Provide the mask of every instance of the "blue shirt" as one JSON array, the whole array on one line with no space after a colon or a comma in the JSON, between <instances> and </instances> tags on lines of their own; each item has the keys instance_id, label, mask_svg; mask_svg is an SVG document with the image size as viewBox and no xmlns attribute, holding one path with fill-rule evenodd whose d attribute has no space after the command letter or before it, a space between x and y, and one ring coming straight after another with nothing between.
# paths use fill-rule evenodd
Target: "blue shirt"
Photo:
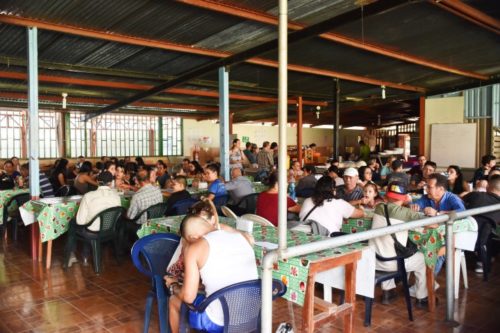
<instances>
[{"instance_id":1,"label":"blue shirt","mask_svg":"<svg viewBox=\"0 0 500 333\"><path fill-rule=\"evenodd\" d=\"M208 188L208 192L212 194L214 194L215 197L223 196L227 195L227 191L224 184L220 179L217 179L213 182L212 182Z\"/></svg>"},{"instance_id":2,"label":"blue shirt","mask_svg":"<svg viewBox=\"0 0 500 333\"><path fill-rule=\"evenodd\" d=\"M456 195L448 191L446 191L439 203L439 207L436 207L436 203L426 195L423 196L415 202L420 208L422 210L427 207L431 207L439 211L464 211L465 207L461 199Z\"/></svg>"}]
</instances>

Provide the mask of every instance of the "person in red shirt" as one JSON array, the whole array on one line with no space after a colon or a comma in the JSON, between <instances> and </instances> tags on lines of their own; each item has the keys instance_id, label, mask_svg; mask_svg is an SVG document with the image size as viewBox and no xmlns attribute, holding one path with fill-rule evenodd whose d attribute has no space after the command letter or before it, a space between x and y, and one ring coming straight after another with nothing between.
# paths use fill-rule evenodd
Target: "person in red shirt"
<instances>
[{"instance_id":1,"label":"person in red shirt","mask_svg":"<svg viewBox=\"0 0 500 333\"><path fill-rule=\"evenodd\" d=\"M257 199L256 214L267 219L276 226L278 225L278 177L277 173L273 172L268 178L269 188L267 191L260 193ZM296 203L289 197L287 197L287 208L288 212L293 213L300 213L301 206Z\"/></svg>"}]
</instances>

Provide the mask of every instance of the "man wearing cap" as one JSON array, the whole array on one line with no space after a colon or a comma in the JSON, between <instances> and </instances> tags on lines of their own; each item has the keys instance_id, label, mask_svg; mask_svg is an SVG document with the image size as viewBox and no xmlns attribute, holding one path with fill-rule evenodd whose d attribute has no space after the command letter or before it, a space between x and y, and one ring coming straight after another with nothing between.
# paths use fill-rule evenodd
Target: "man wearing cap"
<instances>
[{"instance_id":1,"label":"man wearing cap","mask_svg":"<svg viewBox=\"0 0 500 333\"><path fill-rule=\"evenodd\" d=\"M404 182L395 181L390 183L387 188L386 196L387 204L387 211L391 225L394 225L420 219L421 214L403 206L410 199L407 193L407 188ZM407 272L414 272L415 276L415 295L417 299L417 306L423 306L427 305L426 269L423 253L417 252L405 260L405 267ZM369 245L373 247L378 255L387 258L396 256L394 239L390 235L386 235L369 240ZM372 225L372 229L382 228L388 226L388 223L385 212L385 204L381 203L375 207ZM382 283L383 295L382 303L387 304L395 297L394 291L395 285L394 280L390 280ZM380 261L376 260L376 269L383 271L397 271L397 263L395 260L389 261ZM408 241L408 231L402 231L395 234L395 238L405 247Z\"/></svg>"},{"instance_id":2,"label":"man wearing cap","mask_svg":"<svg viewBox=\"0 0 500 333\"><path fill-rule=\"evenodd\" d=\"M97 180L99 184L98 188L94 191L87 192L82 199L75 220L70 221L73 225L69 228L70 232L86 232L86 227L82 226L89 222L98 214L106 209L113 207L121 206L121 202L120 197L116 191L110 188L110 184L112 183L114 176L108 171L103 171L98 175ZM98 217L88 228L89 231L100 231L100 220ZM82 254L84 259L84 264L86 264L90 251L88 244L85 243ZM77 261L73 253L74 248L70 250L72 254L69 260L68 266L71 267L72 264Z\"/></svg>"},{"instance_id":3,"label":"man wearing cap","mask_svg":"<svg viewBox=\"0 0 500 333\"><path fill-rule=\"evenodd\" d=\"M364 196L363 190L358 184L359 177L357 169L353 168L354 167L350 167L345 170L343 175L344 185L340 186L337 190L337 199L342 199L348 202L352 205L362 204L362 200Z\"/></svg>"}]
</instances>

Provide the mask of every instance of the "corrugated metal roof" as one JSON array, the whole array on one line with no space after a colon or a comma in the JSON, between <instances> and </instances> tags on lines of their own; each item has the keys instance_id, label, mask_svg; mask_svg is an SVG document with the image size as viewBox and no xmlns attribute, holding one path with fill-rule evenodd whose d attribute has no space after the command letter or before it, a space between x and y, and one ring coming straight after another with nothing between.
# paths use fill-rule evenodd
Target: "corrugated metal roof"
<instances>
[{"instance_id":1,"label":"corrugated metal roof","mask_svg":"<svg viewBox=\"0 0 500 333\"><path fill-rule=\"evenodd\" d=\"M277 27L172 1L96 0L92 1L60 0L44 1L36 0L8 0L0 2L0 13L135 37L154 39L220 51L240 52L276 38ZM360 9L358 19L335 29L335 33L341 33L356 39L376 44L455 67L500 77L500 45L498 36L427 2L408 2L408 4L371 17L363 17ZM41 64L40 74L155 85L211 61L211 57L119 43L49 31L41 29L39 33L39 56ZM431 90L450 89L467 84L479 84L478 80L409 63L317 38L312 38L289 46L289 62L293 64L417 86ZM341 85L342 96L360 97L363 101L356 104L342 100L342 108L355 115L360 110L372 109L376 113L381 111L377 105L398 105L404 115L406 111L417 112L416 103L401 102L418 97L417 93L387 87L389 100L397 100L394 104L380 99L380 87L342 80ZM230 72L231 92L252 95L277 96L277 69L243 63L231 66ZM339 15L358 7L359 1L331 0L289 0L289 19L310 25ZM26 28L0 24L0 71L22 71L26 64ZM332 101L332 78L289 71L289 91L291 96L301 95L310 100ZM70 89L77 95L119 99L137 92L84 85L44 83L45 93L57 94L60 89ZM276 0L224 0L220 3L276 14L278 9ZM186 104L197 104L216 107L219 100L212 98L182 95L163 94L147 100L182 101ZM213 71L179 87L217 90L217 72ZM275 107L262 108L261 103L238 101L230 101L235 110L256 107L255 115L265 114L269 117L276 115ZM482 0L472 1L465 2L498 18L498 8L490 2ZM12 90L26 89L21 81L0 78L0 87L12 86ZM259 56L277 60L276 50ZM11 58L14 66L8 65Z\"/></svg>"}]
</instances>

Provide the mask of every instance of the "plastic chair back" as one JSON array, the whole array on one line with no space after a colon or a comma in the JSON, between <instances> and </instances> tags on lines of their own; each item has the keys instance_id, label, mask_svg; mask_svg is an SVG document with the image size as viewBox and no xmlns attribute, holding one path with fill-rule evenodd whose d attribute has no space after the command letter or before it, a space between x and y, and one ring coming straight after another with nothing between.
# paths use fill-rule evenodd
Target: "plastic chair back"
<instances>
[{"instance_id":1,"label":"plastic chair back","mask_svg":"<svg viewBox=\"0 0 500 333\"><path fill-rule=\"evenodd\" d=\"M183 215L187 214L188 210L191 206L197 202L197 200L193 198L189 198L187 199L181 200L175 203L172 208L175 210L175 215Z\"/></svg>"},{"instance_id":2,"label":"plastic chair back","mask_svg":"<svg viewBox=\"0 0 500 333\"><path fill-rule=\"evenodd\" d=\"M260 332L261 294L261 280L257 279L238 283L224 288L214 293L201 302L196 308L196 312L203 312L209 304L217 300L219 301L222 307L224 318L224 333L241 332ZM283 295L286 291L286 287L281 281L273 279L273 299ZM180 332L187 332L185 327L188 314L187 309L184 303L181 309L181 323Z\"/></svg>"},{"instance_id":3,"label":"plastic chair back","mask_svg":"<svg viewBox=\"0 0 500 333\"><path fill-rule=\"evenodd\" d=\"M65 186L61 186L55 193L55 196L58 197L63 197L67 196L74 195L78 194L76 190L70 185L63 185Z\"/></svg>"},{"instance_id":4,"label":"plastic chair back","mask_svg":"<svg viewBox=\"0 0 500 333\"><path fill-rule=\"evenodd\" d=\"M160 233L146 236L136 241L133 246L131 252L132 259L135 266L141 273L149 277L153 277L153 275L160 275L162 276L166 273L166 269L172 257L180 242L180 238L178 235L167 233ZM140 258L143 258L147 264L146 268Z\"/></svg>"},{"instance_id":5,"label":"plastic chair back","mask_svg":"<svg viewBox=\"0 0 500 333\"><path fill-rule=\"evenodd\" d=\"M250 220L260 225L269 226L275 227L271 222L263 217L260 216L255 214L245 214L240 217L243 219L245 219Z\"/></svg>"},{"instance_id":6,"label":"plastic chair back","mask_svg":"<svg viewBox=\"0 0 500 333\"><path fill-rule=\"evenodd\" d=\"M221 209L222 213L227 217L237 219L238 217L231 209L226 206L222 206Z\"/></svg>"},{"instance_id":7,"label":"plastic chair back","mask_svg":"<svg viewBox=\"0 0 500 333\"><path fill-rule=\"evenodd\" d=\"M167 209L167 204L162 202L151 206L146 209L147 219L157 218L165 216L165 213Z\"/></svg>"},{"instance_id":8,"label":"plastic chair back","mask_svg":"<svg viewBox=\"0 0 500 333\"><path fill-rule=\"evenodd\" d=\"M256 210L257 202L257 198L259 194L260 193L252 193L242 198L238 204L236 206L241 209L245 211L245 213L254 214L255 214Z\"/></svg>"},{"instance_id":9,"label":"plastic chair back","mask_svg":"<svg viewBox=\"0 0 500 333\"><path fill-rule=\"evenodd\" d=\"M116 225L124 209L120 206L116 206L118 207L113 207L106 209L102 211L93 218L87 225L88 226L92 225L95 220L99 218L100 220L100 226L99 233L114 233L116 229Z\"/></svg>"}]
</instances>

